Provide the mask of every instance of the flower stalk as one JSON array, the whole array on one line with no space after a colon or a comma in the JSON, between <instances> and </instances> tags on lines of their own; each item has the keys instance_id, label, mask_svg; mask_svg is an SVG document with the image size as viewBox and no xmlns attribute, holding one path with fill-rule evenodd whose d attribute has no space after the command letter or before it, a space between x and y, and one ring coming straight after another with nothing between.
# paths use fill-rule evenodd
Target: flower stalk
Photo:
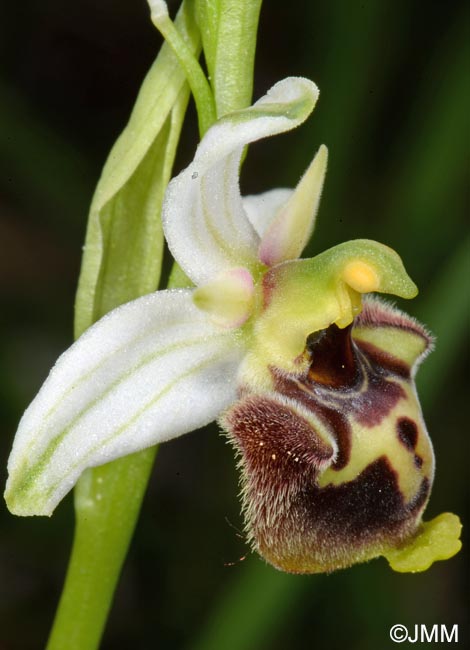
<instances>
[{"instance_id":1,"label":"flower stalk","mask_svg":"<svg viewBox=\"0 0 470 650\"><path fill-rule=\"evenodd\" d=\"M255 54L257 29L262 0L220 0L219 5L217 38L213 62L209 58L208 65L213 82L214 94L218 118L230 112L244 108L250 104L252 95L253 83L253 65Z\"/></svg>"},{"instance_id":2,"label":"flower stalk","mask_svg":"<svg viewBox=\"0 0 470 650\"><path fill-rule=\"evenodd\" d=\"M103 632L123 562L127 552L138 517L157 449L154 447L86 472L77 484L74 495L76 519L72 553L62 594L55 621L47 646L47 650L77 650L97 648Z\"/></svg>"}]
</instances>

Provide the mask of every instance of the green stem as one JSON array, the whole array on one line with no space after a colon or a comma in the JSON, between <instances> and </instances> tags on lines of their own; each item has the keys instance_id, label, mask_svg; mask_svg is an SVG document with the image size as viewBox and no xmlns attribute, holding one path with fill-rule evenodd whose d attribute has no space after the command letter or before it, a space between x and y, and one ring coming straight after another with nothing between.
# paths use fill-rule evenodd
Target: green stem
<instances>
[{"instance_id":1,"label":"green stem","mask_svg":"<svg viewBox=\"0 0 470 650\"><path fill-rule=\"evenodd\" d=\"M223 115L249 106L251 102L253 83L253 75L257 30L262 0L220 0L213 80L215 100L218 118Z\"/></svg>"},{"instance_id":2,"label":"green stem","mask_svg":"<svg viewBox=\"0 0 470 650\"><path fill-rule=\"evenodd\" d=\"M209 84L199 63L169 17L166 3L155 0L150 0L152 22L164 37L166 41L171 47L184 70L195 101L197 110L200 136L202 137L207 130L216 119L214 99Z\"/></svg>"},{"instance_id":3,"label":"green stem","mask_svg":"<svg viewBox=\"0 0 470 650\"><path fill-rule=\"evenodd\" d=\"M124 558L131 540L154 460L157 448L152 448L88 471L83 475L75 490L76 525L72 552L62 596L52 631L47 646L47 650L90 650L98 648Z\"/></svg>"}]
</instances>

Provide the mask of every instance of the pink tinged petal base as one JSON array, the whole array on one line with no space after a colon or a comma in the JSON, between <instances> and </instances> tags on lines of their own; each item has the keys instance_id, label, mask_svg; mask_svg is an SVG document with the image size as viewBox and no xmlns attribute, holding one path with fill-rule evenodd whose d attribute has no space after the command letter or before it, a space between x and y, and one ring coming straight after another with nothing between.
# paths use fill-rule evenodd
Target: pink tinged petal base
<instances>
[{"instance_id":1,"label":"pink tinged petal base","mask_svg":"<svg viewBox=\"0 0 470 650\"><path fill-rule=\"evenodd\" d=\"M322 145L302 178L284 206L279 209L277 214L264 233L260 245L258 255L261 262L268 266L272 266L290 260L297 259L301 254L312 234L317 213L326 172L328 152L326 147Z\"/></svg>"},{"instance_id":2,"label":"pink tinged petal base","mask_svg":"<svg viewBox=\"0 0 470 650\"><path fill-rule=\"evenodd\" d=\"M224 328L236 328L242 325L251 315L254 301L254 283L253 278L248 270L244 268L236 268L219 274L213 281L195 290L193 296L194 304L209 315L212 322Z\"/></svg>"},{"instance_id":3,"label":"pink tinged petal base","mask_svg":"<svg viewBox=\"0 0 470 650\"><path fill-rule=\"evenodd\" d=\"M92 327L66 352L60 357L40 391L21 420L8 464L9 476L5 495L10 510L17 515L50 515L57 504L72 487L85 468L98 465L180 435L209 423L235 399L235 377L242 353L238 338L213 325L204 313L193 306L191 290L158 292L129 303L111 312Z\"/></svg>"}]
</instances>

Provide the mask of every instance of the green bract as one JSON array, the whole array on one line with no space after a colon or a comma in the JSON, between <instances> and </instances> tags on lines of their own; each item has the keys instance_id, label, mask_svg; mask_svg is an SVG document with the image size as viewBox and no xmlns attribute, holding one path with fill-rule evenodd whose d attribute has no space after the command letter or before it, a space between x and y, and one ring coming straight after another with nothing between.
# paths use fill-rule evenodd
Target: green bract
<instances>
[{"instance_id":1,"label":"green bract","mask_svg":"<svg viewBox=\"0 0 470 650\"><path fill-rule=\"evenodd\" d=\"M455 525L445 518L423 530L429 542L420 546L421 518L433 480L433 455L414 389L414 370L432 343L426 330L397 310L377 301L362 300L363 293L386 292L410 299L417 293L397 254L380 244L365 239L344 243L310 260L298 260L313 228L326 169L326 149L322 146L295 190L277 189L242 199L238 180L241 155L247 143L300 126L313 109L319 93L315 85L305 78L288 78L276 84L251 107L222 116L205 134L190 165L169 184L161 214L168 247L196 289L157 291L116 308L86 331L59 360L21 421L10 458L6 498L11 511L19 515L49 514L86 469L184 434L219 417L240 456L247 530L256 549L277 567L296 572L328 571L383 554L400 570L421 570L435 559L449 557L458 550ZM433 526L444 527L449 535L432 535Z\"/></svg>"},{"instance_id":2,"label":"green bract","mask_svg":"<svg viewBox=\"0 0 470 650\"><path fill-rule=\"evenodd\" d=\"M163 235L160 216L163 195L169 180L189 95L189 88L184 72L169 45L165 43L144 81L128 124L112 149L104 168L91 205L76 303L75 334L79 335L110 310L136 297L153 291L158 287L163 250ZM196 53L200 50L199 33L189 6L184 3L175 22L191 51Z\"/></svg>"}]
</instances>

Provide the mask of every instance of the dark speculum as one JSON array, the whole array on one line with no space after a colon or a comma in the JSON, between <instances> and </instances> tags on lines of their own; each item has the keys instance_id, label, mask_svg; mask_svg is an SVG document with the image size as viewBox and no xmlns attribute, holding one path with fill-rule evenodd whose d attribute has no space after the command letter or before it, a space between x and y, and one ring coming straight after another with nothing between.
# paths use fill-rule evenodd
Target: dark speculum
<instances>
[{"instance_id":1,"label":"dark speculum","mask_svg":"<svg viewBox=\"0 0 470 650\"><path fill-rule=\"evenodd\" d=\"M418 439L418 431L416 423L408 417L403 417L398 419L397 424L397 428L399 440L404 444L404 446L410 450L414 450L416 447Z\"/></svg>"},{"instance_id":2,"label":"dark speculum","mask_svg":"<svg viewBox=\"0 0 470 650\"><path fill-rule=\"evenodd\" d=\"M305 346L311 362L307 372L287 373L271 367L275 391L265 395L253 394L243 386L243 397L223 416L222 423L240 457L243 501L248 533L255 548L272 564L289 572L315 572L332 571L375 556L387 548L401 543L412 535L429 494L431 478L421 474L422 459L415 453L418 437L417 425L408 417L404 417L397 406L407 401L407 387L411 382L409 370L403 362L369 344L354 341L351 327L341 329L334 325L309 337ZM392 426L396 436L414 456L414 471L418 472L417 491L412 498L405 499L400 489L399 471L388 454L377 455L354 476L321 486L319 480L326 467L334 473L341 471L353 460L354 436L380 435L380 425L390 427L390 418L397 418Z\"/></svg>"}]
</instances>

